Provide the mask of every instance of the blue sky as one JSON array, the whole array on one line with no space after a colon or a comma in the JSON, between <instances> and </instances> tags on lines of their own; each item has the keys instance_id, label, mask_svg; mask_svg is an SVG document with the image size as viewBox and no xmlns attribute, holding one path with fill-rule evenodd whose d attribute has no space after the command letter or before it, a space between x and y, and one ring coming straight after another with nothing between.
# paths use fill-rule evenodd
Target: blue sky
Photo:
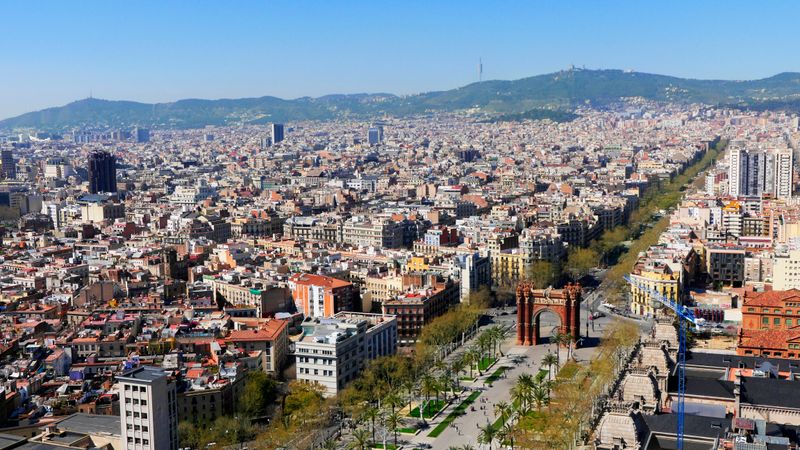
<instances>
[{"instance_id":1,"label":"blue sky","mask_svg":"<svg viewBox=\"0 0 800 450\"><path fill-rule=\"evenodd\" d=\"M64 1L8 0L0 3L0 118L80 99L92 92L95 97L155 102L191 97L210 98L273 95L286 98L333 93L388 92L403 94L451 88L476 81L478 57L483 57L484 79L512 79L559 70L573 64L596 68L617 68L698 78L744 79L766 77L782 71L800 71L798 19L800 2L688 1L384 1L126 1Z\"/></svg>"}]
</instances>

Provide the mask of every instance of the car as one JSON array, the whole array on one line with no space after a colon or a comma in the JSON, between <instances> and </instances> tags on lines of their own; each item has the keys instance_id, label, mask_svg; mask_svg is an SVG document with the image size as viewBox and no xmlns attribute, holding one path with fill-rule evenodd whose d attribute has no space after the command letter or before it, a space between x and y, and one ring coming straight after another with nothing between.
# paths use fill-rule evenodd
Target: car
<instances>
[{"instance_id":1,"label":"car","mask_svg":"<svg viewBox=\"0 0 800 450\"><path fill-rule=\"evenodd\" d=\"M600 317L605 317L605 314L599 311L592 313L592 318L595 319L602 318Z\"/></svg>"}]
</instances>

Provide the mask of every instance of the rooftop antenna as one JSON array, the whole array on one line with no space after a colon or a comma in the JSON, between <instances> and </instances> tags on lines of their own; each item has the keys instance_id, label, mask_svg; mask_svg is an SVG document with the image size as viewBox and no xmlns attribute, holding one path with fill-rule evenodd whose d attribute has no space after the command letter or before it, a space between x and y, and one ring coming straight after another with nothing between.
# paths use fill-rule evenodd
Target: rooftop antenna
<instances>
[{"instance_id":1,"label":"rooftop antenna","mask_svg":"<svg viewBox=\"0 0 800 450\"><path fill-rule=\"evenodd\" d=\"M482 73L483 71L482 58L479 57L478 71L479 77L479 83L482 82Z\"/></svg>"}]
</instances>

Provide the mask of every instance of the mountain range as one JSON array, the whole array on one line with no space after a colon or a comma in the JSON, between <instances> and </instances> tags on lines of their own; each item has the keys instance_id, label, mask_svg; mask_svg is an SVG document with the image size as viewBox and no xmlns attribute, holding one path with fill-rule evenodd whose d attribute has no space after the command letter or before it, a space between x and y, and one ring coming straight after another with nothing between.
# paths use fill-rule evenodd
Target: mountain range
<instances>
[{"instance_id":1,"label":"mountain range","mask_svg":"<svg viewBox=\"0 0 800 450\"><path fill-rule=\"evenodd\" d=\"M323 120L338 118L364 119L386 115L402 116L447 111L468 111L482 113L500 120L538 119L569 120L574 117L571 113L577 106L591 106L601 108L625 98L638 97L656 101L718 105L731 105L748 108L800 110L800 73L783 73L764 79L740 81L690 79L629 71L572 69L510 81L494 80L475 83L455 89L404 96L389 94L363 94L329 95L315 98L305 97L288 100L269 96L253 98L209 100L189 99L166 103L149 104L130 101L117 101L88 98L61 106L28 113L0 121L0 129L30 128L53 131L79 127L108 128L129 128L135 126L162 128L195 128L207 125L252 124L312 119Z\"/></svg>"}]
</instances>

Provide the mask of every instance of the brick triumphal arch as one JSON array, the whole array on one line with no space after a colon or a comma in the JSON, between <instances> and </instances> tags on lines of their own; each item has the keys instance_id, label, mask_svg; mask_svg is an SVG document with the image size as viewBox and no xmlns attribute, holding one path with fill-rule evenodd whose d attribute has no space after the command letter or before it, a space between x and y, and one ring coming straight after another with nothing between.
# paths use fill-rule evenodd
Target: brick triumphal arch
<instances>
[{"instance_id":1,"label":"brick triumphal arch","mask_svg":"<svg viewBox=\"0 0 800 450\"><path fill-rule=\"evenodd\" d=\"M580 321L581 288L579 284L568 284L562 289L534 289L533 283L523 281L518 284L516 292L517 306L517 344L528 346L541 344L539 325L541 314L546 311L550 311L560 318L560 333L571 334L575 343L579 339Z\"/></svg>"}]
</instances>

